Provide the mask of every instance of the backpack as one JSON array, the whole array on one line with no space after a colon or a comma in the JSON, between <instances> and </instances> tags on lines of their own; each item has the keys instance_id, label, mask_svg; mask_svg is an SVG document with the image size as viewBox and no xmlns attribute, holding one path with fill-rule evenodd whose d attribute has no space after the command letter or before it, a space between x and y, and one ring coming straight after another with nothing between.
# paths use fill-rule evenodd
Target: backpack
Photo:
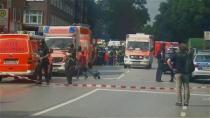
<instances>
[{"instance_id":1,"label":"backpack","mask_svg":"<svg viewBox=\"0 0 210 118\"><path fill-rule=\"evenodd\" d=\"M185 67L186 72L184 73L188 73L188 74L193 72L195 69L195 68L192 57L189 55L189 54L188 52L187 57Z\"/></svg>"},{"instance_id":2,"label":"backpack","mask_svg":"<svg viewBox=\"0 0 210 118\"><path fill-rule=\"evenodd\" d=\"M183 73L184 74L188 74L192 73L195 69L195 68L192 57L187 53L178 53L176 56L176 64L175 65L179 72Z\"/></svg>"}]
</instances>

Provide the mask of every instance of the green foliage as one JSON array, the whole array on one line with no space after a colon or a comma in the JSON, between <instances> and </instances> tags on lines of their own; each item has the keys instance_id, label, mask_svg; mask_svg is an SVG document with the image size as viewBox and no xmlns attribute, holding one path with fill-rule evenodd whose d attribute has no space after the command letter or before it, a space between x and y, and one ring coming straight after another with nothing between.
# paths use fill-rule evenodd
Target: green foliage
<instances>
[{"instance_id":1,"label":"green foliage","mask_svg":"<svg viewBox=\"0 0 210 118\"><path fill-rule=\"evenodd\" d=\"M155 19L156 19L156 21L153 26L155 35L158 39L163 40L175 41L182 42L187 42L187 40L191 37L203 37L203 32L209 30L210 30L210 4L210 0L169 0L166 2L161 4L159 9L160 13Z\"/></svg>"},{"instance_id":2,"label":"green foliage","mask_svg":"<svg viewBox=\"0 0 210 118\"><path fill-rule=\"evenodd\" d=\"M112 38L117 39L121 39L121 40L125 39L125 35L129 33L131 33L142 32L144 24L146 24L149 19L149 14L148 16L147 10L144 5L146 4L146 0L98 0L97 3L97 4L102 11L100 15L100 23L98 29L103 29L103 33L108 35Z\"/></svg>"}]
</instances>

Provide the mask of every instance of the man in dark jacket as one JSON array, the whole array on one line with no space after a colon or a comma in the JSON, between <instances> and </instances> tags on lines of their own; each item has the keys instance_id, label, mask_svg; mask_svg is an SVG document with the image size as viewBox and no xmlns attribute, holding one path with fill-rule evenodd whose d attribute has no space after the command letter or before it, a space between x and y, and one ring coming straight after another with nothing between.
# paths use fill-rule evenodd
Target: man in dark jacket
<instances>
[{"instance_id":1,"label":"man in dark jacket","mask_svg":"<svg viewBox=\"0 0 210 118\"><path fill-rule=\"evenodd\" d=\"M162 80L161 79L164 67L165 53L165 47L166 46L162 45L160 50L157 55L158 65L157 71L156 74L156 81L158 82L162 82Z\"/></svg>"},{"instance_id":2,"label":"man in dark jacket","mask_svg":"<svg viewBox=\"0 0 210 118\"><path fill-rule=\"evenodd\" d=\"M178 73L176 75L176 82L177 98L176 105L179 106L183 105L182 104L182 86L183 84L184 92L184 106L188 106L190 97L189 80L189 76L191 72L189 71L193 71L189 68L191 68L189 63L187 62L192 62L192 60L188 54L188 52L187 48L185 44L180 44L179 49L180 51L176 54L175 61L175 68ZM173 66L171 64L171 59L168 59L167 62L170 68L173 69ZM192 63L191 64L192 66Z\"/></svg>"},{"instance_id":3,"label":"man in dark jacket","mask_svg":"<svg viewBox=\"0 0 210 118\"><path fill-rule=\"evenodd\" d=\"M43 38L40 42L40 46L38 50L39 59L39 63L37 73L38 73L39 81L37 84L42 84L42 70L44 70L45 79L47 84L49 84L49 79L50 81L49 76L49 67L48 69L49 61L48 57L49 55L49 50L46 44L44 39Z\"/></svg>"}]
</instances>

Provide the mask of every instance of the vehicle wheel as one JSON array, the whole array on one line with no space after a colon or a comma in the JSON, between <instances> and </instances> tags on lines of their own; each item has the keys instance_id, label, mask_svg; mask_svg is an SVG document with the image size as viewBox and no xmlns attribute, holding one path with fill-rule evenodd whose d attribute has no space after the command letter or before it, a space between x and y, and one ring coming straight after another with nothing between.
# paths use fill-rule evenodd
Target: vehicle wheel
<instances>
[{"instance_id":1,"label":"vehicle wheel","mask_svg":"<svg viewBox=\"0 0 210 118\"><path fill-rule=\"evenodd\" d=\"M0 82L2 82L2 78L4 77L0 77Z\"/></svg>"},{"instance_id":2,"label":"vehicle wheel","mask_svg":"<svg viewBox=\"0 0 210 118\"><path fill-rule=\"evenodd\" d=\"M125 65L124 64L124 68L127 68L129 66Z\"/></svg>"}]
</instances>

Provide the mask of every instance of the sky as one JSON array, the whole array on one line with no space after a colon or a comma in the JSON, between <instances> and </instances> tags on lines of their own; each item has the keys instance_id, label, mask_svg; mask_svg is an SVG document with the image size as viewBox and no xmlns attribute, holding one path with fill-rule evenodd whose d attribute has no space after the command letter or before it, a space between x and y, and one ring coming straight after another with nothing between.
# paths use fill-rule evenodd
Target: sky
<instances>
[{"instance_id":1,"label":"sky","mask_svg":"<svg viewBox=\"0 0 210 118\"><path fill-rule=\"evenodd\" d=\"M154 22L154 18L158 13L159 15L159 9L158 11L161 2L164 2L168 0L147 0L147 4L146 7L148 8L148 12L150 16L150 20L149 24L152 24Z\"/></svg>"}]
</instances>

